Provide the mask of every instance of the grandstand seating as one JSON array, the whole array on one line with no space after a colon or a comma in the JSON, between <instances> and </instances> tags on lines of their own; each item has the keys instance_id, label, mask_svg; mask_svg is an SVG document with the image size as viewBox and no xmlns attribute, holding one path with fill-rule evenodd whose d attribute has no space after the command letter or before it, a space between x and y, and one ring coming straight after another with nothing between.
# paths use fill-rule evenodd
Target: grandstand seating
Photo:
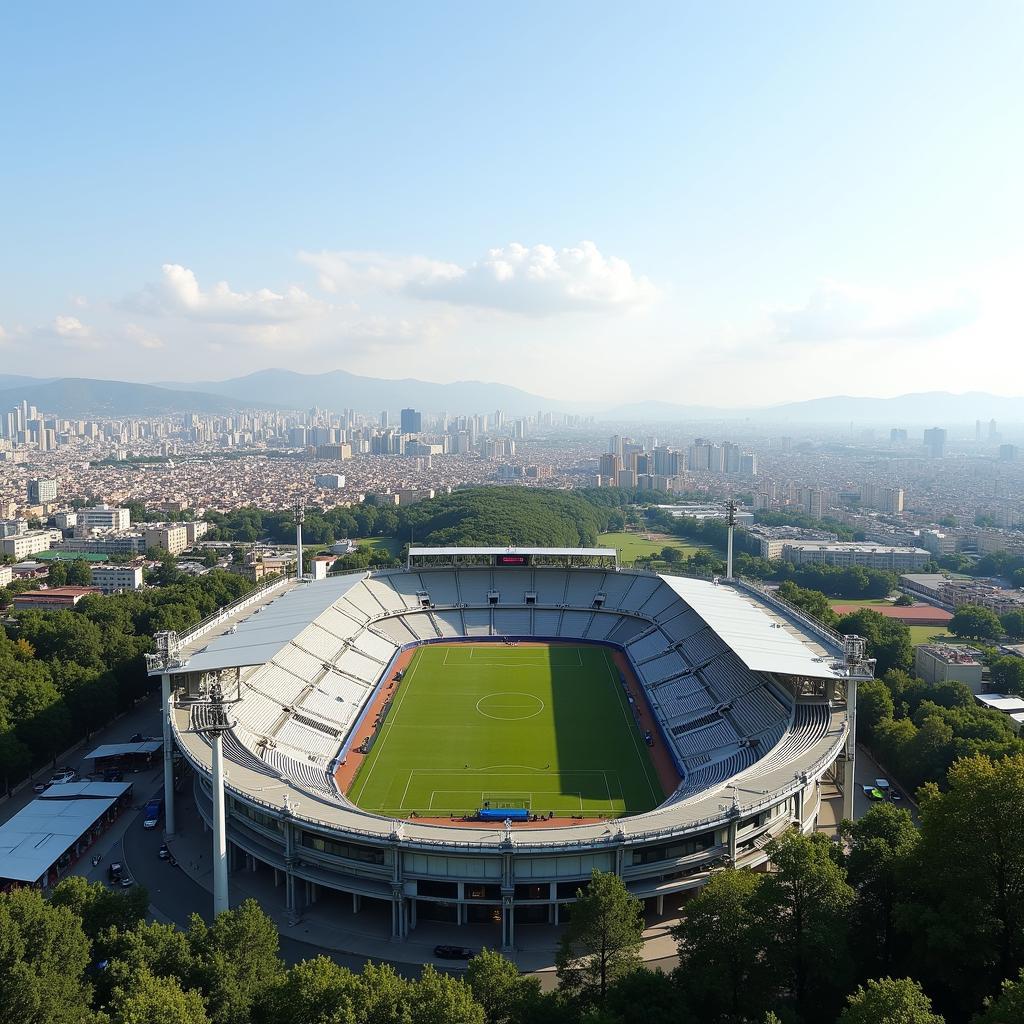
<instances>
[{"instance_id":1,"label":"grandstand seating","mask_svg":"<svg viewBox=\"0 0 1024 1024\"><path fill-rule=\"evenodd\" d=\"M529 635L607 641L626 649L685 778L673 799L686 800L741 774L752 779L798 760L830 733L832 711L826 702L795 702L778 682L750 671L703 619L657 576L642 573L583 570L498 570L470 568L388 572L360 580L266 663L242 674L241 699L230 712L237 725L225 735L232 761L268 775L283 774L319 798L339 800L327 769L397 650L421 641L445 638ZM191 711L193 728L203 726L210 705L195 704ZM606 595L601 610L592 605L598 592ZM524 594L536 593L536 605L527 607ZM498 604L488 604L488 593L499 592ZM433 607L423 607L423 592Z\"/></svg>"},{"instance_id":2,"label":"grandstand seating","mask_svg":"<svg viewBox=\"0 0 1024 1024\"><path fill-rule=\"evenodd\" d=\"M444 570L420 572L423 588L428 594L432 603L438 606L453 606L461 603L456 580L456 573Z\"/></svg>"}]
</instances>

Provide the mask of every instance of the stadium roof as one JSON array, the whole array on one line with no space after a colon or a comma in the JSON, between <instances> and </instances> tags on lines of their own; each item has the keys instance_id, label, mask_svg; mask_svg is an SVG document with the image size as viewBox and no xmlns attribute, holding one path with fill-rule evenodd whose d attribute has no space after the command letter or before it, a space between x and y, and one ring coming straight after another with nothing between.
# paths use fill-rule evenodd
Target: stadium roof
<instances>
[{"instance_id":1,"label":"stadium roof","mask_svg":"<svg viewBox=\"0 0 1024 1024\"><path fill-rule=\"evenodd\" d=\"M361 572L322 580L306 582L291 588L238 623L234 629L216 636L210 643L192 655L180 666L170 669L171 673L206 671L257 665L268 661L337 600L366 578Z\"/></svg>"},{"instance_id":2,"label":"stadium roof","mask_svg":"<svg viewBox=\"0 0 1024 1024\"><path fill-rule=\"evenodd\" d=\"M549 556L599 556L614 557L617 553L615 548L548 548L526 547L411 547L408 552L409 556L435 555L452 557L461 555L468 556L498 555L507 554Z\"/></svg>"},{"instance_id":3,"label":"stadium roof","mask_svg":"<svg viewBox=\"0 0 1024 1024\"><path fill-rule=\"evenodd\" d=\"M816 678L835 678L840 675L819 655L784 622L782 618L730 586L682 577L663 576L665 583L694 609L714 632L733 650L750 670Z\"/></svg>"},{"instance_id":4,"label":"stadium roof","mask_svg":"<svg viewBox=\"0 0 1024 1024\"><path fill-rule=\"evenodd\" d=\"M70 783L51 787L44 796L35 799L0 827L0 877L32 884L42 877L58 860L130 787L131 783L96 783Z\"/></svg>"}]
</instances>

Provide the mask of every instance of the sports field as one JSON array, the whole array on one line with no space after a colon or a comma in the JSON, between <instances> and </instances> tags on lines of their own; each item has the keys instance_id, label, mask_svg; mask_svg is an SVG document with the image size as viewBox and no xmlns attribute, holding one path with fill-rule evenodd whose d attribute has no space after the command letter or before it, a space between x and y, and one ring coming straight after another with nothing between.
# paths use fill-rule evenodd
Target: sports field
<instances>
[{"instance_id":1,"label":"sports field","mask_svg":"<svg viewBox=\"0 0 1024 1024\"><path fill-rule=\"evenodd\" d=\"M474 644L458 643L417 648L375 741L347 795L363 809L395 817L471 816L487 803L493 809L516 807L537 815L613 817L650 810L665 798L609 651L597 646Z\"/></svg>"}]
</instances>

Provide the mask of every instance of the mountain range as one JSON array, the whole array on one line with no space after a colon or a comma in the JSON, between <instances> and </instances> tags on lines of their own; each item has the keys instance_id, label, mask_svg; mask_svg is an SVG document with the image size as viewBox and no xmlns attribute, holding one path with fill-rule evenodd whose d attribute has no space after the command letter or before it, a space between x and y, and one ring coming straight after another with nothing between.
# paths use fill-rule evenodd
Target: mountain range
<instances>
[{"instance_id":1,"label":"mountain range","mask_svg":"<svg viewBox=\"0 0 1024 1024\"><path fill-rule=\"evenodd\" d=\"M606 403L548 399L508 385L471 381L442 384L408 378L395 380L366 377L339 370L307 375L288 370L270 369L227 380L148 384L80 378L38 378L0 374L0 411L25 400L46 412L76 418L91 416L140 416L192 412L221 414L242 408L293 410L318 407L337 412L346 407L368 414L410 407L429 413L463 414L501 409L511 417L547 411L588 415L603 421L656 423L743 420L768 424L954 425L994 419L1001 423L1024 423L1024 400L978 392L957 395L946 392L913 393L891 398L835 396L781 404L729 409L651 401L610 406Z\"/></svg>"}]
</instances>

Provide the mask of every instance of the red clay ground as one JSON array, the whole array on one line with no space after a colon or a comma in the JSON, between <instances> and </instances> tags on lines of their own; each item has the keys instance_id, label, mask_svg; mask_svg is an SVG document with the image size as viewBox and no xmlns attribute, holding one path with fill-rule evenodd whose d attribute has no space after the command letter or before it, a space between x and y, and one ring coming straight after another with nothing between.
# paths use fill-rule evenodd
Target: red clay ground
<instances>
[{"instance_id":1,"label":"red clay ground","mask_svg":"<svg viewBox=\"0 0 1024 1024\"><path fill-rule=\"evenodd\" d=\"M626 655L611 648L614 663L627 679L629 692L633 697L637 708L642 729L651 731L655 738L650 754L665 796L671 794L681 781L670 753L665 747L645 690L638 681ZM401 683L394 681L394 675L407 669L418 647L414 647L402 653L391 669L391 677L375 696L359 729L351 741L349 753L335 772L335 780L341 793L348 793L364 757L354 750L374 734L376 717L384 704L396 696ZM516 830L527 828L569 827L609 820L605 818L555 818L515 823ZM432 818L418 816L412 819L417 822L450 826L500 829L504 826L499 822L483 822L473 819L444 817ZM522 641L517 644L523 647L586 646L586 641ZM485 647L497 641L481 642L453 638L448 642Z\"/></svg>"}]
</instances>

